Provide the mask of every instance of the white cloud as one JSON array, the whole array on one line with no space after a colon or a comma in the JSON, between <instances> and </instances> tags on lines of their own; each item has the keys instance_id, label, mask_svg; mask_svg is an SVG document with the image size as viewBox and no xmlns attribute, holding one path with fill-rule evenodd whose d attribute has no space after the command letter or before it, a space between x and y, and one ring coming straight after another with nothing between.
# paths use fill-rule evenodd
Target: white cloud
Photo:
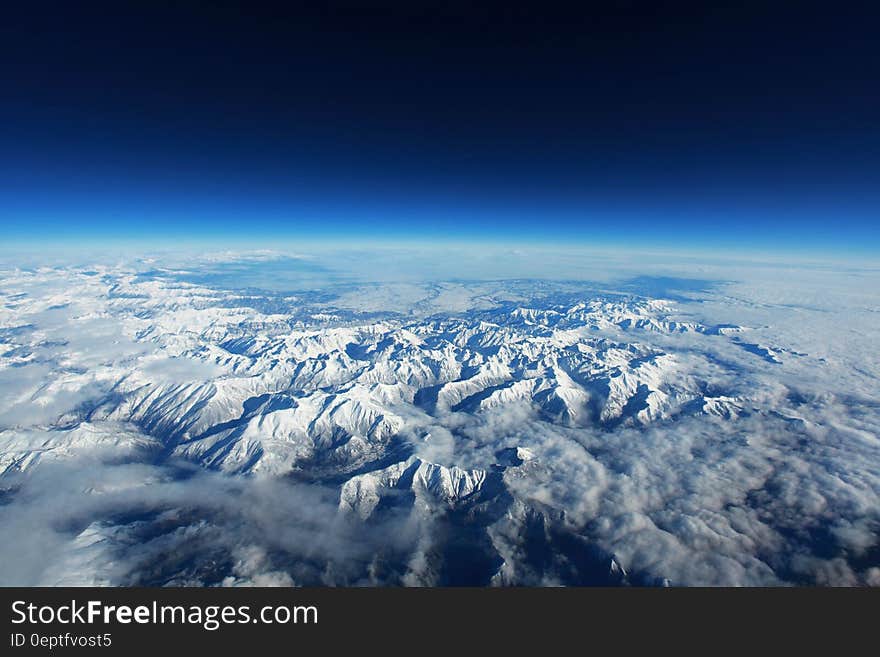
<instances>
[{"instance_id":1,"label":"white cloud","mask_svg":"<svg viewBox=\"0 0 880 657\"><path fill-rule=\"evenodd\" d=\"M667 287L679 276L730 281L662 304L608 301L556 326L549 306L594 298L593 284L542 281L420 282L419 277L452 266L440 258L393 285L347 285L338 291L244 297L162 275L143 277L135 264L6 270L0 279L0 459L5 505L0 506L0 523L21 539L3 548L0 584L177 582L191 584L432 583L449 581L458 562L448 536L462 530L487 582L553 584L626 576L633 583L756 585L793 583L877 584L880 525L880 436L877 271L754 265L637 263L605 258L578 265L574 254L562 254L559 275L621 280L631 294L640 274L661 274ZM414 503L403 489L388 493L381 510L365 526L337 513L338 487L349 475L404 460L409 450L429 463L492 472L504 461L503 486L477 494L461 520L433 502ZM546 254L528 251L503 268L491 253L461 272L537 272ZM206 255L212 267L279 262L275 253ZM253 477L184 469L169 454L229 470L263 473ZM600 417L587 406L622 394L613 414ZM527 447L535 457L518 465L499 453ZM410 253L381 276L390 278L423 255ZM466 382L431 404L438 385L457 379ZM772 363L741 344L765 345L781 362ZM749 328L741 335L709 330L728 323ZM148 266L173 266L171 258L158 258ZM325 257L338 269L343 255Z\"/></svg>"}]
</instances>

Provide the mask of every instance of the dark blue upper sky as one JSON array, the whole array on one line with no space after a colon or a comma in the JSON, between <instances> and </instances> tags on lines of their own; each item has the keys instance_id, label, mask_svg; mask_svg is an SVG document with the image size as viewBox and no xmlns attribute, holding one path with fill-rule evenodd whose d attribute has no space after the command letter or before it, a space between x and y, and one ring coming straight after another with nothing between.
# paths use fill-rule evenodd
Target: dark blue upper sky
<instances>
[{"instance_id":1,"label":"dark blue upper sky","mask_svg":"<svg viewBox=\"0 0 880 657\"><path fill-rule=\"evenodd\" d=\"M700 4L608 2L580 10L507 6L503 8L422 9L410 7L358 8L359 2L311 10L213 3L211 9L159 3L23 3L27 9L6 9L0 32L3 77L0 95L0 219L8 239L15 240L128 238L172 241L201 235L269 243L301 237L321 238L546 240L563 242L872 251L880 245L877 210L880 205L880 12L852 3L735 4L727 10Z\"/></svg>"}]
</instances>

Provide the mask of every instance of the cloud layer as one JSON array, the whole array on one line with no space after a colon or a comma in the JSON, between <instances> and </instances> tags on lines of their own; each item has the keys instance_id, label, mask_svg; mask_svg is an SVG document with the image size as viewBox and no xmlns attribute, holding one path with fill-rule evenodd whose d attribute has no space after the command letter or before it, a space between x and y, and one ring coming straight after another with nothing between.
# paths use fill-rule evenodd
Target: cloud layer
<instances>
[{"instance_id":1,"label":"cloud layer","mask_svg":"<svg viewBox=\"0 0 880 657\"><path fill-rule=\"evenodd\" d=\"M192 281L173 262L6 269L0 274L0 525L16 540L5 542L0 555L1 584L374 585L477 584L880 585L880 424L877 271L706 265L643 271L618 262L619 282L527 280L407 281L389 285L338 281L325 290L228 290L229 275ZM280 260L274 253L213 256L191 268L255 267L251 280L262 280ZM353 513L362 501L369 494L369 513ZM341 504L345 484L356 496Z\"/></svg>"}]
</instances>

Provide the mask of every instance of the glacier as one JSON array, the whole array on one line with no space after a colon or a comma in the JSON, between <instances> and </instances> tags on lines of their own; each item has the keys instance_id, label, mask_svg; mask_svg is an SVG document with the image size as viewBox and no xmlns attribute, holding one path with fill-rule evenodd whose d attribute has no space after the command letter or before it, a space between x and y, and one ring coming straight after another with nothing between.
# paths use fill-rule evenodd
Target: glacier
<instances>
[{"instance_id":1,"label":"glacier","mask_svg":"<svg viewBox=\"0 0 880 657\"><path fill-rule=\"evenodd\" d=\"M0 562L0 585L203 585L880 585L880 399L877 395L880 293L878 269L739 264L665 265L625 262L581 272L563 257L557 275L541 277L496 266L437 277L366 277L356 266L324 265L272 253L229 253L187 258L164 256L50 264L0 262L0 523L7 537Z\"/></svg>"}]
</instances>

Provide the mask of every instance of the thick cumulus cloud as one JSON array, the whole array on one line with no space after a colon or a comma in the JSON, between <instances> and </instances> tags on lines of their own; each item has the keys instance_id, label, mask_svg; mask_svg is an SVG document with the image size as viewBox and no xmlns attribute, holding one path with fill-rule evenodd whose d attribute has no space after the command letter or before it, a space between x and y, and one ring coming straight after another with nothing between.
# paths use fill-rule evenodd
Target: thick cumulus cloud
<instances>
[{"instance_id":1,"label":"thick cumulus cloud","mask_svg":"<svg viewBox=\"0 0 880 657\"><path fill-rule=\"evenodd\" d=\"M471 583L558 584L591 582L702 585L880 585L880 416L876 271L742 267L656 270L668 283L673 275L732 280L680 296L663 319L712 326L740 325L748 329L733 336L689 331L650 331L615 325L601 331L603 338L674 356L675 385L704 396L651 421L563 422L516 400L495 407L430 409L399 399L382 383L406 453L316 482L305 477L234 475L211 471L211 461L184 463L171 454L185 432L170 439L164 424L128 423L106 411L111 402L134 417L137 409L125 407L126 392L150 385L169 387L221 382L244 369L246 341L325 325L360 326L483 314L506 303L530 303L534 298L595 288L572 282L403 282L394 286L343 287L335 295L234 293L181 281L176 273L145 276L136 265L5 270L0 285L0 525L8 539L0 549L0 584L185 584L189 585L422 584L457 582L450 569L476 573ZM340 485L351 475L381 469L409 455L438 466L485 472L490 482L471 506L421 498L395 481L368 522L339 510ZM211 266L282 261L275 253L207 257ZM623 264L615 264L621 278L646 284ZM700 404L722 399L719 412L701 411ZM540 533L544 554L531 549ZM236 401L230 418L245 415ZM217 341L229 347L218 359Z\"/></svg>"},{"instance_id":2,"label":"thick cumulus cloud","mask_svg":"<svg viewBox=\"0 0 880 657\"><path fill-rule=\"evenodd\" d=\"M375 576L387 569L390 577L417 540L416 520L403 513L366 527L337 512L337 491L280 480L234 477L186 466L112 463L113 451L92 452L64 460L47 461L21 475L5 477L5 494L13 498L0 508L0 521L8 538L0 550L0 585L365 585L382 583Z\"/></svg>"},{"instance_id":3,"label":"thick cumulus cloud","mask_svg":"<svg viewBox=\"0 0 880 657\"><path fill-rule=\"evenodd\" d=\"M563 526L607 551L631 572L684 585L875 584L877 579L880 529L880 444L877 423L856 430L839 424L848 406L827 399L815 402L820 422L794 420L773 415L756 414L735 419L688 417L652 426L590 431L554 426L536 417L527 408L497 410L479 418L457 419L461 445L453 460L466 466L491 463L499 447L526 445L536 460L506 473L506 482L516 498L536 508L550 508L564 514Z\"/></svg>"}]
</instances>

